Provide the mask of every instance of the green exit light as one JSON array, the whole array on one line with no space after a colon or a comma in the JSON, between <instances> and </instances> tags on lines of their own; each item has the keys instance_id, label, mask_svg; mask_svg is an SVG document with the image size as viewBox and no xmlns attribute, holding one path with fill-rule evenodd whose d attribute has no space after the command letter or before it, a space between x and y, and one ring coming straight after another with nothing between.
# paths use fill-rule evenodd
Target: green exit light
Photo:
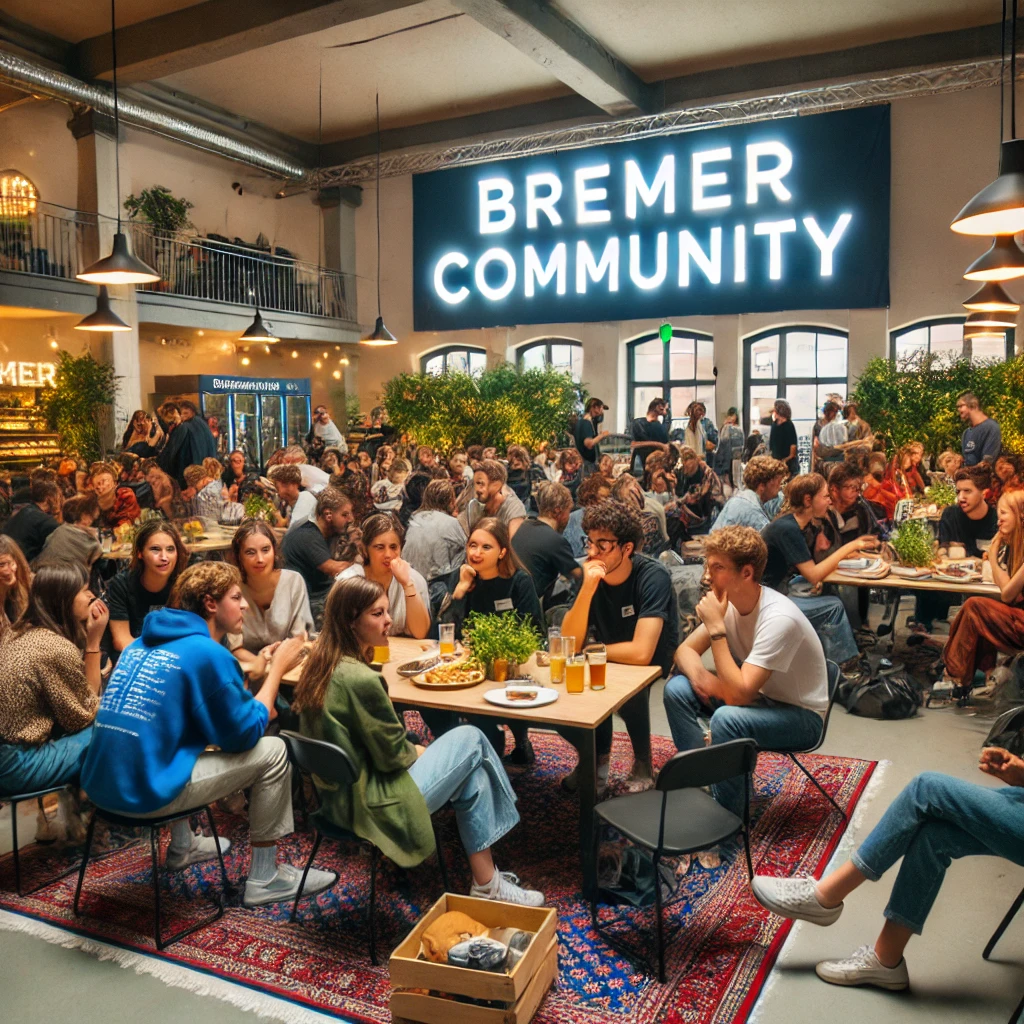
<instances>
[{"instance_id":1,"label":"green exit light","mask_svg":"<svg viewBox=\"0 0 1024 1024\"><path fill-rule=\"evenodd\" d=\"M659 328L659 335L660 339L663 343L667 343L672 339L673 333L672 325L668 323L663 323Z\"/></svg>"}]
</instances>

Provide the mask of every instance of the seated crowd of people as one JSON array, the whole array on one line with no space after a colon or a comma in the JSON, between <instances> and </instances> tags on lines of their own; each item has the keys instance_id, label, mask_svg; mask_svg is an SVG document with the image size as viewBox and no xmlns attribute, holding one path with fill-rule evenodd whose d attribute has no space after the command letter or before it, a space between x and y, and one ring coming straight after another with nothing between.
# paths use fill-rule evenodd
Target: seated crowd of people
<instances>
[{"instance_id":1,"label":"seated crowd of people","mask_svg":"<svg viewBox=\"0 0 1024 1024\"><path fill-rule=\"evenodd\" d=\"M472 895L540 906L546 897L497 867L491 848L520 821L505 762L528 767L535 760L526 722L508 722L512 745L497 719L425 711L426 736L413 736L371 662L391 635L437 640L440 623L453 623L457 640L471 612L516 615L532 622L540 636L554 623L577 644L603 643L610 663L659 667L672 740L680 752L745 737L771 750L804 750L817 742L829 702L828 661L854 673L868 624L861 591L825 583L843 558L877 549L894 513L878 492L900 499L924 490L923 445L904 445L876 478L873 436L854 408L827 403L813 442L814 472L800 473L789 406L778 401L767 445L745 444L732 409L719 433L697 401L678 440L670 440L660 399L634 425L630 461L617 465L601 454L603 402L593 398L575 428L575 446L562 450L459 448L441 457L427 444L403 450L383 428L351 455L320 408L307 445L284 448L257 470L235 451L223 466L189 433L173 449L189 463L160 461L188 417L133 420L120 461L66 470L74 490L68 495L52 470L36 470L17 494L0 538L0 796L74 783L101 809L153 818L225 799L246 812L253 855L242 903L250 907L296 898L302 872L282 858L277 843L293 831L291 775L281 727L341 746L358 769L357 785L325 793L323 813L408 868L435 851L431 815L450 802L472 873ZM783 915L831 925L853 888L904 858L880 940L847 960L818 966L831 983L907 987L904 946L921 929L950 858L988 852L1024 864L1017 795L1024 786L1024 762L1005 751L988 750L981 769L1011 785L995 792L932 774L914 780L847 864L824 880L755 878L752 891L767 909ZM977 451L992 435L967 402L964 466L948 453L936 473L952 478L958 497L938 523L939 545L963 544L970 553L985 539L999 598L970 597L956 616L942 660L952 686L969 689L999 654L1024 649L1024 490L1017 456ZM226 560L191 557L172 519L182 503L202 517L243 501L252 488L274 496L276 519L242 519ZM703 534L703 595L696 607L698 624L684 636L668 560L659 555ZM647 688L619 709L633 747L633 765L620 785L637 792L653 784ZM111 576L96 531L142 505L155 511L135 529L128 566ZM214 840L175 821L166 865L174 871L218 856ZM610 786L611 716L596 731L598 794ZM82 806L65 791L54 828L80 838ZM950 606L927 594L914 613L920 631L950 612ZM742 778L715 786L715 799L737 811L745 798ZM310 870L302 893L314 895L335 884L334 872ZM299 680L286 700L282 678L300 666ZM575 770L561 782L570 793L579 787Z\"/></svg>"}]
</instances>

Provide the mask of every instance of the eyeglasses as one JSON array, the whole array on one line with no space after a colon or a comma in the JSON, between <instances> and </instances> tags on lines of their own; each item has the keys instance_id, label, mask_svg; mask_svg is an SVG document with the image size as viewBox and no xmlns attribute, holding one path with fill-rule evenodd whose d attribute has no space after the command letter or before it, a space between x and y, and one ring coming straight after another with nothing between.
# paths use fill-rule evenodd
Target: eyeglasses
<instances>
[{"instance_id":1,"label":"eyeglasses","mask_svg":"<svg viewBox=\"0 0 1024 1024\"><path fill-rule=\"evenodd\" d=\"M607 554L620 544L617 540L608 540L606 539L592 540L588 538L587 543L588 549L595 549L602 554Z\"/></svg>"},{"instance_id":2,"label":"eyeglasses","mask_svg":"<svg viewBox=\"0 0 1024 1024\"><path fill-rule=\"evenodd\" d=\"M15 571L17 568L17 563L12 559L6 558L4 559L0 559L0 571Z\"/></svg>"}]
</instances>

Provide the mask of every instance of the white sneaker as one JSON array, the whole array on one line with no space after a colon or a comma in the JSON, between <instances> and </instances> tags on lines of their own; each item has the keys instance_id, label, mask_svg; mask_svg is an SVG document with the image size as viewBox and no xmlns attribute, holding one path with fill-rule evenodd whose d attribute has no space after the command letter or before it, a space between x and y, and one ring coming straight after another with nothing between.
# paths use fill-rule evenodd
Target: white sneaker
<instances>
[{"instance_id":1,"label":"white sneaker","mask_svg":"<svg viewBox=\"0 0 1024 1024\"><path fill-rule=\"evenodd\" d=\"M756 875L751 882L751 888L755 897L761 905L776 915L787 919L808 921L821 926L831 925L841 916L843 904L833 908L826 908L818 901L814 880L808 877L784 878Z\"/></svg>"},{"instance_id":2,"label":"white sneaker","mask_svg":"<svg viewBox=\"0 0 1024 1024\"><path fill-rule=\"evenodd\" d=\"M872 946L859 947L848 959L820 962L816 967L816 973L823 980L833 985L852 986L868 985L892 991L903 991L909 987L909 977L905 958L894 968L885 967L879 960Z\"/></svg>"},{"instance_id":3,"label":"white sneaker","mask_svg":"<svg viewBox=\"0 0 1024 1024\"><path fill-rule=\"evenodd\" d=\"M166 857L165 865L168 870L181 870L189 865L214 860L217 856L217 846L212 836L197 835L193 835L190 847L187 851L181 852L169 847ZM227 854L231 844L229 840L223 837L218 837L221 855Z\"/></svg>"},{"instance_id":4,"label":"white sneaker","mask_svg":"<svg viewBox=\"0 0 1024 1024\"><path fill-rule=\"evenodd\" d=\"M247 880L243 897L243 905L250 908L279 902L294 901L299 891L299 887L302 877L302 870L290 864L284 863L278 865L277 874L269 881ZM313 896L333 887L338 879L337 873L310 868L302 892L303 896Z\"/></svg>"},{"instance_id":5,"label":"white sneaker","mask_svg":"<svg viewBox=\"0 0 1024 1024\"><path fill-rule=\"evenodd\" d=\"M506 902L533 907L542 907L545 902L544 894L538 891L527 889L520 886L518 877L512 873L499 871L496 866L491 881L485 885L473 884L469 895L473 897Z\"/></svg>"}]
</instances>

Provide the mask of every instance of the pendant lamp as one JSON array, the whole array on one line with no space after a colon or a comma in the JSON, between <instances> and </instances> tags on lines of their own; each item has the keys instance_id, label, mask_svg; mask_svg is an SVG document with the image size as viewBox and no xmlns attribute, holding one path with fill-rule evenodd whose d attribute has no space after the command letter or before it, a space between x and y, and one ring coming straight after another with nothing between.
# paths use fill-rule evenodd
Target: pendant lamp
<instances>
[{"instance_id":1,"label":"pendant lamp","mask_svg":"<svg viewBox=\"0 0 1024 1024\"><path fill-rule=\"evenodd\" d=\"M997 282L989 282L983 286L962 304L967 310L982 312L1006 312L1015 313L1019 311L1020 306Z\"/></svg>"},{"instance_id":2,"label":"pendant lamp","mask_svg":"<svg viewBox=\"0 0 1024 1024\"><path fill-rule=\"evenodd\" d=\"M1024 230L1024 140L1016 138L1016 66L1017 0L1012 0L1009 89L1010 93L1010 140L1003 140L1006 51L1006 0L1003 0L1001 28L1000 109L1000 146L999 177L973 197L963 208L951 224L951 229L956 233L984 236L1012 235Z\"/></svg>"},{"instance_id":3,"label":"pendant lamp","mask_svg":"<svg viewBox=\"0 0 1024 1024\"><path fill-rule=\"evenodd\" d=\"M97 261L75 276L79 279L101 285L139 284L160 281L161 275L131 253L126 235L122 232L119 163L119 114L117 68L115 0L111 0L111 32L115 145L115 166L117 213L117 231L114 236L110 255Z\"/></svg>"},{"instance_id":4,"label":"pendant lamp","mask_svg":"<svg viewBox=\"0 0 1024 1024\"><path fill-rule=\"evenodd\" d=\"M257 308L253 321L238 340L245 342L257 342L265 344L277 343L280 339L274 331L270 323L264 321Z\"/></svg>"},{"instance_id":5,"label":"pendant lamp","mask_svg":"<svg viewBox=\"0 0 1024 1024\"><path fill-rule=\"evenodd\" d=\"M132 331L131 327L120 318L111 310L108 290L105 285L100 285L98 294L96 311L83 319L74 329L83 331L102 332L119 332Z\"/></svg>"},{"instance_id":6,"label":"pendant lamp","mask_svg":"<svg viewBox=\"0 0 1024 1024\"><path fill-rule=\"evenodd\" d=\"M377 255L377 284L378 314L373 332L361 339L360 344L376 347L383 347L397 344L397 339L385 326L381 315L380 280L381 275L380 258L380 180L381 140L379 106L379 92L376 96L377 144L376 185Z\"/></svg>"},{"instance_id":7,"label":"pendant lamp","mask_svg":"<svg viewBox=\"0 0 1024 1024\"><path fill-rule=\"evenodd\" d=\"M1004 330L1016 327L1016 319L1012 315L1004 313L978 313L969 315L964 324L964 337L974 336L973 331L996 328Z\"/></svg>"},{"instance_id":8,"label":"pendant lamp","mask_svg":"<svg viewBox=\"0 0 1024 1024\"><path fill-rule=\"evenodd\" d=\"M1013 235L1002 235L995 238L989 250L968 267L963 276L967 280L1000 282L1014 279L1024 276L1024 253L1017 244Z\"/></svg>"}]
</instances>

